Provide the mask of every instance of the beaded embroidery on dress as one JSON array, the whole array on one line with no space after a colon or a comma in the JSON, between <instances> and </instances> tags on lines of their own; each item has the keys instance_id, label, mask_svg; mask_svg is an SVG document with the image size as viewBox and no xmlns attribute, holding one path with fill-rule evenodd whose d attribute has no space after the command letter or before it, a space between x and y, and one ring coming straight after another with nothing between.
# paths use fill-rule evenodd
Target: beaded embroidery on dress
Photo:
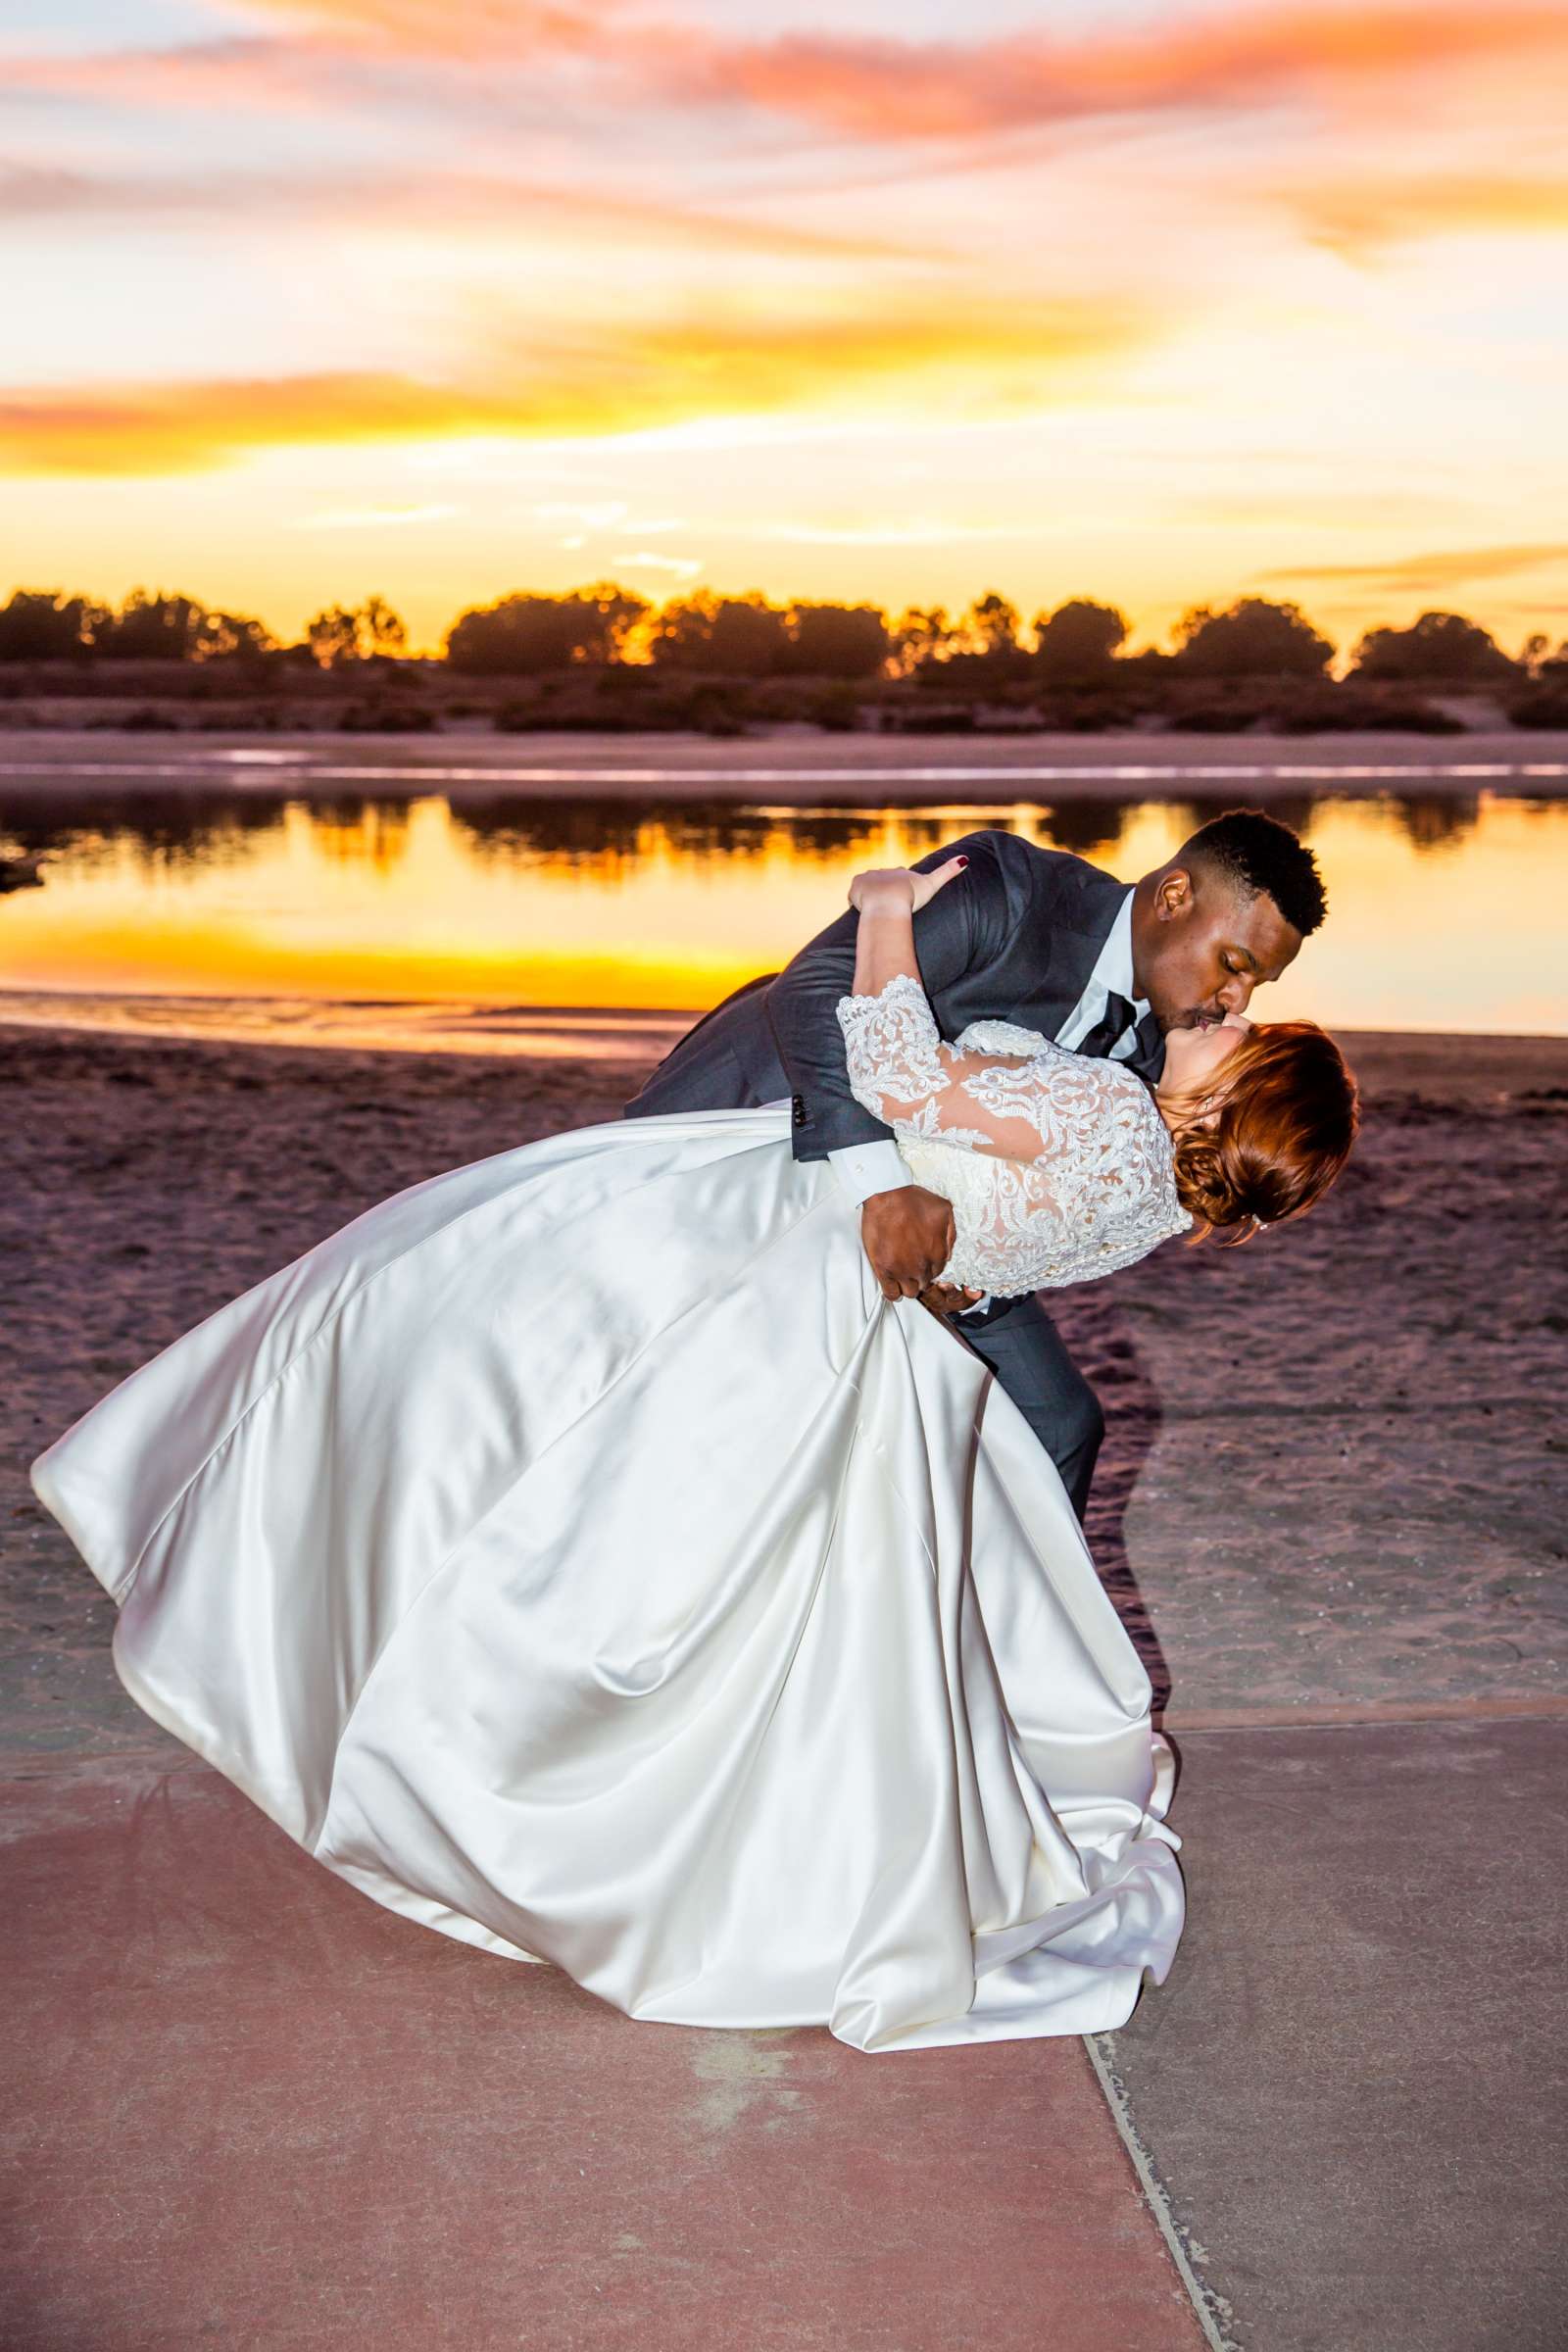
<instances>
[{"instance_id":1,"label":"beaded embroidery on dress","mask_svg":"<svg viewBox=\"0 0 1568 2352\"><path fill-rule=\"evenodd\" d=\"M956 1230L954 1250L939 1279L1007 1296L1096 1279L1134 1262L1193 1222L1177 1201L1170 1136L1146 1085L1117 1062L1076 1054L1035 1032L1002 1020L971 1023L953 1046L942 1041L920 981L901 973L876 996L846 996L837 1003L852 1093L891 1129L915 1181L953 1202Z\"/></svg>"}]
</instances>

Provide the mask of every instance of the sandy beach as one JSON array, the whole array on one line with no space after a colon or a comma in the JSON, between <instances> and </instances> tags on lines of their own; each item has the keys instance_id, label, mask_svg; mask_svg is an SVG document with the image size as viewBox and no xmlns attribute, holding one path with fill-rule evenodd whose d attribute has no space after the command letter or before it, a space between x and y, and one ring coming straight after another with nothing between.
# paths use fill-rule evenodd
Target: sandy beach
<instances>
[{"instance_id":1,"label":"sandy beach","mask_svg":"<svg viewBox=\"0 0 1568 2352\"><path fill-rule=\"evenodd\" d=\"M1346 1039L1368 1099L1364 1141L1336 1198L1305 1225L1231 1254L1171 1245L1142 1266L1057 1298L1067 1336L1103 1396L1110 1424L1090 1524L1100 1567L1145 1649L1173 1726L1437 1710L1566 1705L1568 1460L1556 1415L1568 1300L1563 1154L1568 1139L1568 1041L1365 1035ZM3 1337L0 1543L15 1751L170 1747L118 1690L108 1658L111 1608L26 1485L29 1458L119 1379L204 1315L377 1200L431 1174L546 1133L616 1116L646 1063L358 1052L1 1027L10 1300Z\"/></svg>"}]
</instances>

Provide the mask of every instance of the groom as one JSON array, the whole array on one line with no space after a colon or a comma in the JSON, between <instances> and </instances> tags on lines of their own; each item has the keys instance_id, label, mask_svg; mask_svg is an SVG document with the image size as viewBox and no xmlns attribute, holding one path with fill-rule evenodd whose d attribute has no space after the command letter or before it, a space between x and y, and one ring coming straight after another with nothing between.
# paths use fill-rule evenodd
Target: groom
<instances>
[{"instance_id":1,"label":"groom","mask_svg":"<svg viewBox=\"0 0 1568 2352\"><path fill-rule=\"evenodd\" d=\"M978 1019L1007 1019L1082 1054L1118 1059L1153 1085L1163 1069L1165 1032L1245 1011L1255 987L1279 978L1326 912L1315 858L1289 827L1259 811L1233 810L1200 827L1170 861L1128 887L1083 859L994 829L973 832L919 858L916 871L964 854L969 867L914 915L914 938L923 984L946 1041ZM751 980L699 1021L663 1059L623 1112L627 1117L756 1104L791 1097L794 1156L826 1159L861 1212L862 1244L887 1298L916 1296L953 1316L1053 1456L1081 1519L1104 1425L1100 1403L1035 1295L970 1302L962 1292L933 1286L955 1241L952 1204L913 1182L890 1132L850 1094L836 1002L852 990L858 918L850 909L804 947L782 972Z\"/></svg>"}]
</instances>

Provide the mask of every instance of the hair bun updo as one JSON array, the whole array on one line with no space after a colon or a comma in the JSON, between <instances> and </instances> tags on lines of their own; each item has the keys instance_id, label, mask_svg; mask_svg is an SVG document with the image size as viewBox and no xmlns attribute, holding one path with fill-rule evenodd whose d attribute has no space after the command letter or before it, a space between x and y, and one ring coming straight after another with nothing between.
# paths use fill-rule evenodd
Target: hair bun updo
<instances>
[{"instance_id":1,"label":"hair bun updo","mask_svg":"<svg viewBox=\"0 0 1568 2352\"><path fill-rule=\"evenodd\" d=\"M1169 1101L1176 1189L1181 1204L1195 1220L1197 1241L1213 1232L1240 1243L1257 1229L1304 1214L1336 1181L1348 1158L1361 1121L1357 1084L1334 1040L1317 1023L1301 1020L1258 1025L1247 1034L1202 1088Z\"/></svg>"}]
</instances>

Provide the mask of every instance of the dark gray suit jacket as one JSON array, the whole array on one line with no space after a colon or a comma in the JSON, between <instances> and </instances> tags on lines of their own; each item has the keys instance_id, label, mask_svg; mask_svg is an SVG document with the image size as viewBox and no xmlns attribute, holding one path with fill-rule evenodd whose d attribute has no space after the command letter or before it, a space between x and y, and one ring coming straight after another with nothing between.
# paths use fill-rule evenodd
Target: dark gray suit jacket
<instances>
[{"instance_id":1,"label":"dark gray suit jacket","mask_svg":"<svg viewBox=\"0 0 1568 2352\"><path fill-rule=\"evenodd\" d=\"M920 974L942 1036L951 1042L970 1021L1006 1019L1053 1037L1077 1004L1128 886L1072 854L1039 849L1010 833L980 829L918 859L917 870L930 870L957 853L969 857L968 871L949 883L913 918ZM783 971L748 982L700 1020L666 1055L623 1112L627 1116L741 1106L792 1097L793 1154L804 1160L890 1134L850 1093L836 1003L853 989L858 915L849 909L800 951ZM1153 1081L1163 1064L1163 1047L1152 1034L1127 1066Z\"/></svg>"}]
</instances>

